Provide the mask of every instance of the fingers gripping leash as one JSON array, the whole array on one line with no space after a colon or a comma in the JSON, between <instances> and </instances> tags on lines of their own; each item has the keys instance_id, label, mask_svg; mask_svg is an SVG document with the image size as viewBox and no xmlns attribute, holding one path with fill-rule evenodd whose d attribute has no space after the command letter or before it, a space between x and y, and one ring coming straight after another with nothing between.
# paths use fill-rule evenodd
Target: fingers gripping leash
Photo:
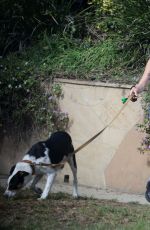
<instances>
[{"instance_id":1,"label":"fingers gripping leash","mask_svg":"<svg viewBox=\"0 0 150 230\"><path fill-rule=\"evenodd\" d=\"M133 90L130 96L130 100L133 102L137 101L137 96ZM136 86L134 84L131 88L131 91L134 87L136 90Z\"/></svg>"},{"instance_id":2,"label":"fingers gripping leash","mask_svg":"<svg viewBox=\"0 0 150 230\"><path fill-rule=\"evenodd\" d=\"M129 99L133 102L137 101L137 96L134 91L131 91L131 94L127 97L128 98L124 97L121 99L123 104L125 104L128 99ZM132 86L131 89L132 90L134 88L136 88L136 86Z\"/></svg>"}]
</instances>

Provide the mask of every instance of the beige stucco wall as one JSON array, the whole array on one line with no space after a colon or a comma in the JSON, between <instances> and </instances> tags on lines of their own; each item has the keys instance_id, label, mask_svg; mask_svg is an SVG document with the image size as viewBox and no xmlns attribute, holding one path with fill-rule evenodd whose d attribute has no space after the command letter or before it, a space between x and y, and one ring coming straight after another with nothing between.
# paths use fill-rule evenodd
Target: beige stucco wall
<instances>
[{"instance_id":1,"label":"beige stucco wall","mask_svg":"<svg viewBox=\"0 0 150 230\"><path fill-rule=\"evenodd\" d=\"M111 126L104 131L101 135L86 147L77 153L78 173L79 182L81 185L90 186L98 188L109 188L126 192L140 193L145 191L145 184L150 174L150 170L147 162L148 158L147 154L141 155L138 150L143 135L137 131L137 125L142 119L143 113L141 105L141 101L140 99L135 103L129 102L118 118L113 122ZM69 113L71 124L69 131L72 137L75 148L81 145L108 124L123 106L121 99L123 96L127 96L129 92L130 86L121 86L98 83L80 82L75 81L57 80L61 83L64 94L64 98L60 103L62 110L63 110ZM65 174L69 174L71 176L70 170L66 164L65 170L59 175L59 180L62 181Z\"/></svg>"},{"instance_id":2,"label":"beige stucco wall","mask_svg":"<svg viewBox=\"0 0 150 230\"><path fill-rule=\"evenodd\" d=\"M136 103L129 102L128 104L116 120L99 136L91 143L79 152L77 153L78 173L78 180L80 185L88 186L98 188L108 188L119 191L128 192L140 193L145 191L145 184L150 175L150 169L148 164L149 158L148 154L141 155L138 150L142 136L142 134L137 131L136 124L142 120L143 112L141 106L140 98ZM128 95L130 86L117 85L79 81L57 80L62 86L64 96L60 103L62 110L69 113L70 121L70 127L69 132L72 137L73 143L76 148L85 142L103 128L110 122L123 106L121 98ZM11 165L20 160L28 148L39 139L39 136L35 134L28 142L23 141L19 143L15 143L6 137L3 141L0 142L0 173L8 173ZM63 184L64 175L69 174L71 183L72 179L72 175L69 167L66 165L63 171L58 176L56 180Z\"/></svg>"},{"instance_id":3,"label":"beige stucco wall","mask_svg":"<svg viewBox=\"0 0 150 230\"><path fill-rule=\"evenodd\" d=\"M28 138L16 140L18 139L6 136L5 137L0 139L0 175L7 174L9 173L10 169L16 162L20 161L28 150L32 145L34 143L42 139L43 141L44 134L39 133L35 132L33 135L28 137Z\"/></svg>"}]
</instances>

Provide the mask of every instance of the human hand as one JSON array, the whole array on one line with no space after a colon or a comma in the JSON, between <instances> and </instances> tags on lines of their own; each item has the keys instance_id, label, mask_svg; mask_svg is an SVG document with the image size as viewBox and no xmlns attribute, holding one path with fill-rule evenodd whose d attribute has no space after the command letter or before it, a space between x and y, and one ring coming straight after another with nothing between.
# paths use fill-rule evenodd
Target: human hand
<instances>
[{"instance_id":1,"label":"human hand","mask_svg":"<svg viewBox=\"0 0 150 230\"><path fill-rule=\"evenodd\" d=\"M138 88L136 86L132 86L130 92L130 100L133 102L137 101L138 93Z\"/></svg>"}]
</instances>

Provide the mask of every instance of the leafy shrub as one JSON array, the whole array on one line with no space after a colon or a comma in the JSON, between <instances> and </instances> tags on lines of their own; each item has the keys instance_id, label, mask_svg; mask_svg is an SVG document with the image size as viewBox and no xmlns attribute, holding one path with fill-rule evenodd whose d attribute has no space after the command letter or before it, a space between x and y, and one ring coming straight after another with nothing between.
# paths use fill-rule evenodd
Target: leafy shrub
<instances>
[{"instance_id":1,"label":"leafy shrub","mask_svg":"<svg viewBox=\"0 0 150 230\"><path fill-rule=\"evenodd\" d=\"M3 130L8 130L10 126L20 127L20 129L26 129L26 125L32 129L36 124L47 125L47 121L49 127L61 118L57 105L57 98L60 97L61 91L58 86L50 88L46 95L43 87L41 86L46 79L51 79L56 76L71 78L98 79L102 80L115 81L130 83L135 83L141 69L149 55L150 51L150 29L149 25L150 17L150 8L148 0L126 0L91 0L87 10L87 3L81 8L77 9L74 4L76 2L86 2L88 1L42 0L13 1L3 0L0 3L1 10L0 23L1 23L0 32L1 41L0 48L1 55L3 56L13 50L22 50L32 41L33 47L24 52L8 56L1 64L1 77L0 82L1 86L0 99L2 102L0 109L1 126ZM48 98L55 97L52 101L50 108L49 107ZM67 121L67 116L63 119Z\"/></svg>"},{"instance_id":2,"label":"leafy shrub","mask_svg":"<svg viewBox=\"0 0 150 230\"><path fill-rule=\"evenodd\" d=\"M150 17L150 8L149 1L145 0L144 1L138 0L139 1L129 0L125 1L115 0L114 1L110 0L100 1L102 0L92 0L96 4L100 6L96 10L100 18L99 23L97 19L97 29L102 31L106 33L111 37L115 38L120 37L120 40L122 40L122 46L124 50L128 53L129 49L133 53L132 58L127 58L128 66L132 66L134 68L141 65L141 64L145 63L145 58L149 57L150 41L150 23L149 25Z\"/></svg>"},{"instance_id":3,"label":"leafy shrub","mask_svg":"<svg viewBox=\"0 0 150 230\"><path fill-rule=\"evenodd\" d=\"M1 133L11 134L15 134L21 136L22 132L27 134L32 133L33 130L39 128L45 128L48 132L61 129L62 130L67 128L68 122L68 114L62 112L59 108L58 101L62 96L62 91L60 86L56 84L52 83L50 79L46 81L45 77L42 76L38 68L33 61L29 61L29 60L24 52L25 57L21 56L18 58L15 54L11 55L4 59L4 60L0 67L1 69L1 73L0 86L2 90L0 92L0 129Z\"/></svg>"},{"instance_id":4,"label":"leafy shrub","mask_svg":"<svg viewBox=\"0 0 150 230\"><path fill-rule=\"evenodd\" d=\"M131 68L130 71L127 67L128 59L132 57L133 54L130 50L127 52L123 49L122 44L122 40L110 38L108 38L103 41L92 41L91 39L85 38L84 40L78 39L72 39L66 36L55 35L48 37L45 33L42 41L36 46L38 50L36 51L36 55L33 54L34 50L32 53L33 59L36 60L36 56L38 56L37 61L39 67L42 74L60 77L82 79L96 79L113 82L116 81L127 83L133 83L133 78L138 71L138 69Z\"/></svg>"},{"instance_id":5,"label":"leafy shrub","mask_svg":"<svg viewBox=\"0 0 150 230\"><path fill-rule=\"evenodd\" d=\"M0 50L0 54L3 56L10 51L22 50L25 47L35 38L37 39L38 35L46 30L50 34L55 33L58 31L62 31L65 27L68 22L70 13L77 12L86 6L86 0L82 1L68 0L70 1L62 0L40 0L42 1L36 0L20 0L22 1L14 0L2 0L0 3L1 14L0 17L0 35L1 39Z\"/></svg>"}]
</instances>

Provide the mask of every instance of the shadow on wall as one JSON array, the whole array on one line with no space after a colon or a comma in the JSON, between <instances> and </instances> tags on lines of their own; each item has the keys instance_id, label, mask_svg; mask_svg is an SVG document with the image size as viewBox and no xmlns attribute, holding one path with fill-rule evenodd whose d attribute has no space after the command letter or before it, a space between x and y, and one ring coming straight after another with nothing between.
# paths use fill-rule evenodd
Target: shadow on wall
<instances>
[{"instance_id":1,"label":"shadow on wall","mask_svg":"<svg viewBox=\"0 0 150 230\"><path fill-rule=\"evenodd\" d=\"M133 127L127 134L126 136L118 147L118 148L114 156L105 171L105 175L107 188L115 189L119 189L119 187L121 192L127 191L125 192L136 193L138 190L138 193L142 193L144 192L148 177L149 177L150 173L149 159L147 153L143 154L142 154L134 147L137 146L141 147L140 146L141 141L143 137L143 134L138 132L137 131L136 127Z\"/></svg>"},{"instance_id":2,"label":"shadow on wall","mask_svg":"<svg viewBox=\"0 0 150 230\"><path fill-rule=\"evenodd\" d=\"M16 138L9 136L11 137L6 136L2 136L0 140L0 174L8 174L12 165L16 164L16 162L17 162L22 159L22 158L28 150L32 145L34 143L42 139L46 139L44 137L44 135L39 135L36 131L31 137L31 135L23 139L19 140Z\"/></svg>"}]
</instances>

